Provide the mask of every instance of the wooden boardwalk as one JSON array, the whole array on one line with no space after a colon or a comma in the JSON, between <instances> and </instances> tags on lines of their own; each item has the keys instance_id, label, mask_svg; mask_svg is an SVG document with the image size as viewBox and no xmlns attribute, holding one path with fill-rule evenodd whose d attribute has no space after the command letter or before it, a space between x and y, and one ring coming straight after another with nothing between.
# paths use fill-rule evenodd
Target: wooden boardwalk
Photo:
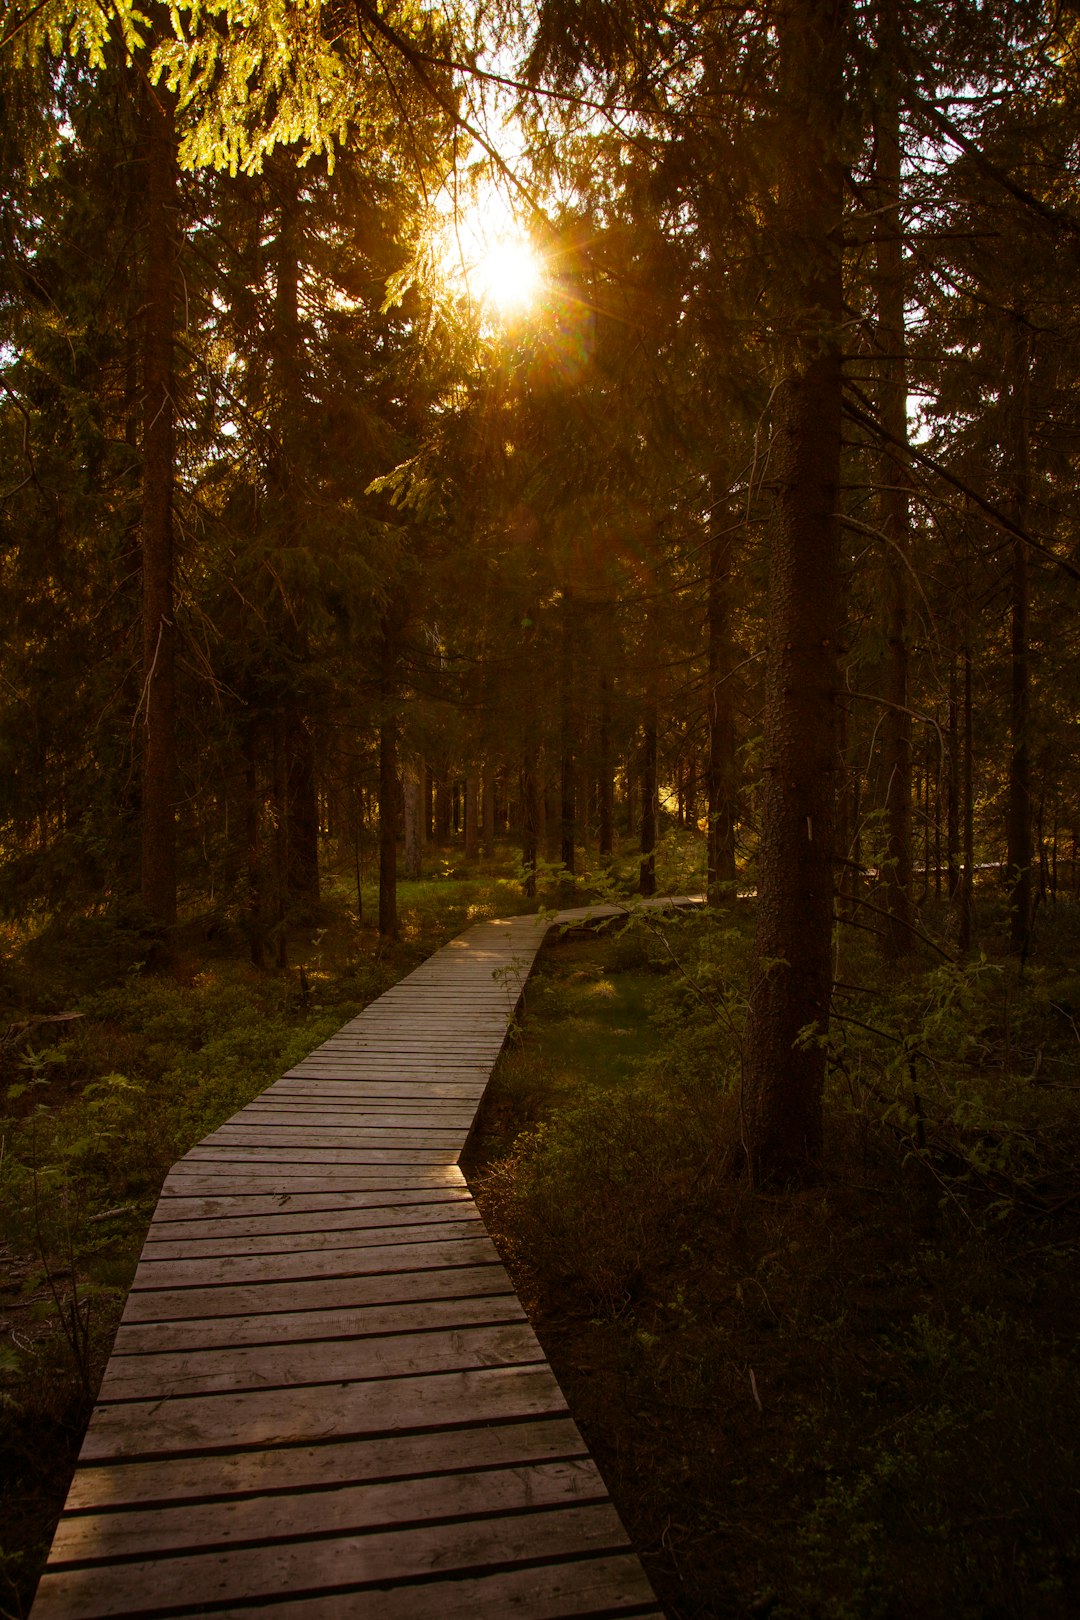
<instances>
[{"instance_id":1,"label":"wooden boardwalk","mask_svg":"<svg viewBox=\"0 0 1080 1620\"><path fill-rule=\"evenodd\" d=\"M435 955L188 1153L170 1172L155 1213L33 1610L33 1620L223 1615L386 1620L662 1616L652 1591L468 1192L457 1162L535 954L551 921L528 917L477 925Z\"/></svg>"}]
</instances>

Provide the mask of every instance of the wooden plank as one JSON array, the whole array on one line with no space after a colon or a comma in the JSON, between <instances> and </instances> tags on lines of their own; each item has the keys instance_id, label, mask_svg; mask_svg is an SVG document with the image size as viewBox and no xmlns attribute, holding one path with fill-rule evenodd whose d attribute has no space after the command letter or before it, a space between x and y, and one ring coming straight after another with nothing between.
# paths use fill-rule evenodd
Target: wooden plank
<instances>
[{"instance_id":1,"label":"wooden plank","mask_svg":"<svg viewBox=\"0 0 1080 1620\"><path fill-rule=\"evenodd\" d=\"M629 1620L665 1620L636 1554L584 1558L571 1562L505 1570L473 1578L458 1577L450 1581L380 1588L377 1598L377 1620L569 1620L582 1616L624 1617ZM348 1595L340 1592L325 1596L313 1596L277 1604L269 1611L262 1607L229 1607L232 1620L265 1620L268 1612L277 1620L341 1620L352 1609Z\"/></svg>"},{"instance_id":2,"label":"wooden plank","mask_svg":"<svg viewBox=\"0 0 1080 1620\"><path fill-rule=\"evenodd\" d=\"M455 1163L457 1155L450 1149L443 1148L367 1146L352 1149L275 1147L271 1144L256 1146L215 1146L208 1141L192 1149L184 1161L200 1169L211 1163L220 1165L233 1164L248 1174L259 1164L272 1167L294 1165L308 1175L315 1167L396 1166L419 1166Z\"/></svg>"},{"instance_id":3,"label":"wooden plank","mask_svg":"<svg viewBox=\"0 0 1080 1620\"><path fill-rule=\"evenodd\" d=\"M369 1192L383 1194L411 1188L427 1192L433 1185L429 1170L456 1170L456 1165L424 1167L409 1166L396 1171L390 1166L387 1170L325 1167L317 1173L295 1173L270 1166L253 1166L249 1172L242 1172L234 1165L201 1164L196 1167L188 1167L174 1180L174 1188L188 1197L206 1197L260 1195L276 1191L284 1195L325 1193L329 1187L344 1192Z\"/></svg>"},{"instance_id":4,"label":"wooden plank","mask_svg":"<svg viewBox=\"0 0 1080 1620\"><path fill-rule=\"evenodd\" d=\"M110 1358L100 1389L99 1402L149 1400L167 1389L169 1398L229 1391L279 1389L291 1391L297 1386L360 1379L395 1378L470 1368L536 1363L544 1358L531 1326L522 1324L459 1326L452 1330L246 1347L233 1346Z\"/></svg>"},{"instance_id":5,"label":"wooden plank","mask_svg":"<svg viewBox=\"0 0 1080 1620\"><path fill-rule=\"evenodd\" d=\"M406 1302L349 1309L293 1311L271 1314L209 1318L143 1324L121 1323L112 1350L112 1358L151 1353L311 1341L425 1331L450 1330L482 1323L505 1323L525 1321L524 1312L508 1283L503 1291L483 1296Z\"/></svg>"},{"instance_id":6,"label":"wooden plank","mask_svg":"<svg viewBox=\"0 0 1080 1620\"><path fill-rule=\"evenodd\" d=\"M373 1146L434 1147L461 1146L465 1132L417 1122L387 1126L371 1125L325 1129L317 1126L262 1121L249 1125L225 1125L203 1139L202 1146L231 1147L325 1149L337 1146L343 1149L367 1148Z\"/></svg>"},{"instance_id":7,"label":"wooden plank","mask_svg":"<svg viewBox=\"0 0 1080 1620\"><path fill-rule=\"evenodd\" d=\"M332 1399L325 1383L291 1388L285 1400L277 1390L125 1402L95 1407L79 1461L91 1462L174 1453L229 1451L241 1446L310 1444L318 1440L497 1421L517 1417L554 1416L566 1410L564 1398L546 1363L436 1373L408 1378L334 1383Z\"/></svg>"},{"instance_id":8,"label":"wooden plank","mask_svg":"<svg viewBox=\"0 0 1080 1620\"><path fill-rule=\"evenodd\" d=\"M235 1235L187 1237L171 1241L148 1239L142 1255L149 1262L203 1258L307 1252L326 1248L329 1229L297 1232L271 1229L242 1238ZM462 1211L457 1220L428 1223L416 1222L402 1226L390 1223L358 1228L337 1226L333 1228L333 1249L370 1247L395 1242L439 1242L486 1233L478 1213Z\"/></svg>"},{"instance_id":9,"label":"wooden plank","mask_svg":"<svg viewBox=\"0 0 1080 1620\"><path fill-rule=\"evenodd\" d=\"M111 1462L77 1468L67 1508L74 1512L206 1498L209 1488L218 1501L235 1494L256 1493L260 1495L367 1481L411 1479L439 1473L450 1465L462 1471L492 1467L518 1467L544 1461L586 1456L586 1447L568 1412L553 1417L347 1440L333 1440L314 1446L288 1446L215 1453L212 1457L196 1454L159 1459Z\"/></svg>"},{"instance_id":10,"label":"wooden plank","mask_svg":"<svg viewBox=\"0 0 1080 1620\"><path fill-rule=\"evenodd\" d=\"M187 1252L198 1252L192 1245L238 1239L238 1251L244 1248L243 1240L290 1234L310 1234L318 1236L333 1232L409 1227L427 1229L434 1225L460 1221L479 1222L479 1213L471 1199L410 1204L382 1203L359 1208L326 1208L311 1212L294 1209L290 1203L255 1216L208 1216L199 1221L155 1219L147 1234L147 1245L154 1247L156 1257L164 1257L157 1245L172 1245L182 1241L189 1246Z\"/></svg>"},{"instance_id":11,"label":"wooden plank","mask_svg":"<svg viewBox=\"0 0 1080 1620\"><path fill-rule=\"evenodd\" d=\"M148 1562L108 1563L67 1570L46 1569L35 1606L35 1620L69 1614L73 1596L84 1612L106 1617L146 1616L178 1606L188 1608L209 1602L229 1607L238 1599L272 1598L284 1592L309 1593L381 1587L387 1582L440 1573L477 1572L492 1566L584 1554L629 1550L626 1534L609 1502L543 1509L532 1512L460 1523L355 1534L174 1557L156 1557Z\"/></svg>"},{"instance_id":12,"label":"wooden plank","mask_svg":"<svg viewBox=\"0 0 1080 1620\"><path fill-rule=\"evenodd\" d=\"M248 1255L172 1261L141 1257L131 1290L218 1286L332 1277L362 1276L382 1273L436 1269L498 1261L498 1254L482 1226L477 1233L440 1242L408 1241L360 1246L326 1247L318 1251L295 1254Z\"/></svg>"},{"instance_id":13,"label":"wooden plank","mask_svg":"<svg viewBox=\"0 0 1080 1620\"><path fill-rule=\"evenodd\" d=\"M351 1309L399 1302L483 1295L511 1287L501 1264L490 1262L439 1269L407 1269L364 1276L356 1275L274 1283L175 1289L142 1289L128 1293L123 1322L147 1322L327 1309Z\"/></svg>"},{"instance_id":14,"label":"wooden plank","mask_svg":"<svg viewBox=\"0 0 1080 1620\"><path fill-rule=\"evenodd\" d=\"M157 1507L148 1512L96 1513L64 1517L53 1548L54 1563L80 1563L112 1557L159 1555L196 1548L204 1550L311 1535L331 1535L393 1528L397 1525L443 1519L477 1517L569 1503L577 1506L606 1499L606 1490L594 1463L586 1457L523 1467L445 1474L425 1478L362 1484L344 1481L338 1487L292 1494Z\"/></svg>"},{"instance_id":15,"label":"wooden plank","mask_svg":"<svg viewBox=\"0 0 1080 1620\"><path fill-rule=\"evenodd\" d=\"M456 1184L352 1191L321 1187L313 1194L289 1191L217 1196L186 1196L176 1191L159 1201L151 1229L155 1230L163 1223L222 1218L254 1218L269 1214L312 1214L338 1212L345 1214L383 1208L394 1208L400 1211L441 1206L453 1207L473 1201L458 1171Z\"/></svg>"},{"instance_id":16,"label":"wooden plank","mask_svg":"<svg viewBox=\"0 0 1080 1620\"><path fill-rule=\"evenodd\" d=\"M260 1101L290 1098L320 1097L329 1100L342 1099L352 1101L361 1096L365 1102L379 1097L395 1101L410 1095L416 1100L455 1101L475 1096L477 1087L473 1081L426 1080L421 1076L413 1077L401 1072L392 1078L366 1078L361 1089L355 1080L334 1081L332 1077L322 1081L298 1077L293 1078L283 1077L260 1095Z\"/></svg>"},{"instance_id":17,"label":"wooden plank","mask_svg":"<svg viewBox=\"0 0 1080 1620\"><path fill-rule=\"evenodd\" d=\"M251 1104L225 1122L338 1125L345 1127L368 1122L382 1126L422 1123L468 1127L474 1118L475 1110L470 1099L433 1103L420 1098L405 1100L378 1098L369 1100L361 1094L349 1102L337 1099L321 1101L315 1097L292 1099L276 1098Z\"/></svg>"}]
</instances>

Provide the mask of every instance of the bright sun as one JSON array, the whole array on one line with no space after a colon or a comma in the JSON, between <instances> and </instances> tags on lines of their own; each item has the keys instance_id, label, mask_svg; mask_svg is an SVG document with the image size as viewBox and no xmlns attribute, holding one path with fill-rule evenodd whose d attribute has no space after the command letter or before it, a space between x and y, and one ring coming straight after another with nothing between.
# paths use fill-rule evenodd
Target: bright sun
<instances>
[{"instance_id":1,"label":"bright sun","mask_svg":"<svg viewBox=\"0 0 1080 1620\"><path fill-rule=\"evenodd\" d=\"M512 316L523 312L535 303L542 289L543 277L540 262L530 242L524 237L504 237L484 247L467 276L471 289L480 300L503 316Z\"/></svg>"},{"instance_id":2,"label":"bright sun","mask_svg":"<svg viewBox=\"0 0 1080 1620\"><path fill-rule=\"evenodd\" d=\"M539 299L545 287L543 262L504 198L492 189L473 197L466 205L455 208L451 197L445 198L447 221L442 230L439 254L447 280L464 289L468 297L489 313L507 322L525 314Z\"/></svg>"}]
</instances>

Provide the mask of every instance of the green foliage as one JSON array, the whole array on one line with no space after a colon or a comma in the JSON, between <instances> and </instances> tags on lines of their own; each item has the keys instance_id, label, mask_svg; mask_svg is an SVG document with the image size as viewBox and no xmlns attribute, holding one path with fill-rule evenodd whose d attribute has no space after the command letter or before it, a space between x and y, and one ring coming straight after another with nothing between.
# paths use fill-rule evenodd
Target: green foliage
<instances>
[{"instance_id":1,"label":"green foliage","mask_svg":"<svg viewBox=\"0 0 1080 1620\"><path fill-rule=\"evenodd\" d=\"M759 1603L786 1620L1035 1620L1066 1620L1075 1611L1080 1479L1080 1303L1076 1193L1080 1143L1072 1022L1057 1008L1073 1005L1072 918L1063 914L1035 971L983 958L882 974L876 953L849 951L847 971L864 985L839 1003L855 1017L836 1034L829 1097L830 1155L821 1186L779 1198L750 1194L741 1178L737 1075L750 952L748 907L658 918L549 952L514 1050L501 1061L470 1178L573 1403L590 1417L590 1438L633 1534L649 1549L653 1582L673 1612L740 1613ZM577 1048L562 1035L587 1009L591 986L617 999L623 976L651 987L644 1024L658 1048L635 1064L608 1032Z\"/></svg>"},{"instance_id":2,"label":"green foliage","mask_svg":"<svg viewBox=\"0 0 1080 1620\"><path fill-rule=\"evenodd\" d=\"M948 1613L962 1620L980 1620L989 1613L1064 1614L1071 1600L1069 1570L1080 1552L1080 1532L1065 1502L1080 1474L1075 1363L1039 1339L1031 1326L991 1310L960 1312L953 1326L918 1313L887 1347L891 1405L908 1407L903 1420L861 1437L838 1464L827 1424L851 1423L852 1415L836 1408L823 1417L821 1465L826 1481L798 1526L792 1609L799 1612L800 1601L823 1620L886 1620L901 1613Z\"/></svg>"}]
</instances>

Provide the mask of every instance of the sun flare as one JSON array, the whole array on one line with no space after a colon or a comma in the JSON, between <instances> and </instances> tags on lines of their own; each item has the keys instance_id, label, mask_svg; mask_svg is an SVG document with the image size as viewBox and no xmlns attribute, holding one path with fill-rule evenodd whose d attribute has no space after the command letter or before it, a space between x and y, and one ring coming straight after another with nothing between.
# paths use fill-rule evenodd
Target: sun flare
<instances>
[{"instance_id":1,"label":"sun flare","mask_svg":"<svg viewBox=\"0 0 1080 1620\"><path fill-rule=\"evenodd\" d=\"M536 302L542 289L543 279L540 261L530 242L524 237L511 238L505 237L492 243L482 251L469 276L471 290L483 302L503 316L510 316L524 312Z\"/></svg>"},{"instance_id":2,"label":"sun flare","mask_svg":"<svg viewBox=\"0 0 1080 1620\"><path fill-rule=\"evenodd\" d=\"M537 304L545 289L544 263L506 199L494 189L482 190L463 203L460 196L446 196L444 203L446 221L440 233L439 255L447 282L461 290L467 299L491 315L508 322L524 315Z\"/></svg>"}]
</instances>

